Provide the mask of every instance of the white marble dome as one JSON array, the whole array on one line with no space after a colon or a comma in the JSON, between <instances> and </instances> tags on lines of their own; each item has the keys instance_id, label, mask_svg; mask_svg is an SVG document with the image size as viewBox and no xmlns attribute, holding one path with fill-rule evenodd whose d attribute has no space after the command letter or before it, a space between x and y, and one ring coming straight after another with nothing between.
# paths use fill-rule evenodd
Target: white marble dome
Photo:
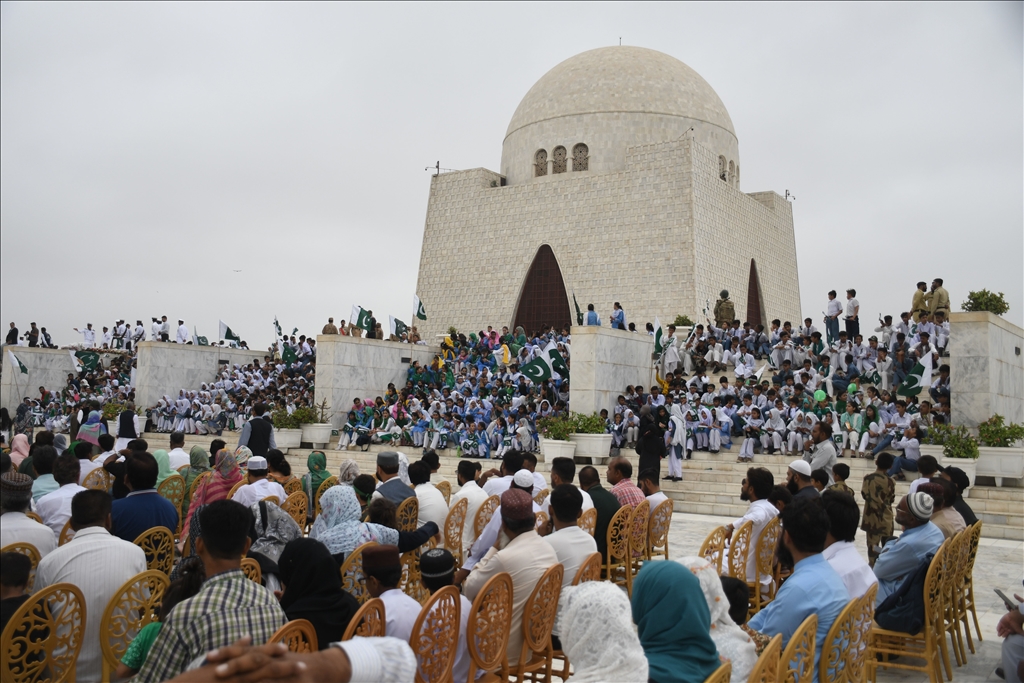
<instances>
[{"instance_id":1,"label":"white marble dome","mask_svg":"<svg viewBox=\"0 0 1024 683\"><path fill-rule=\"evenodd\" d=\"M587 51L561 62L544 75L526 94L511 119L503 145L501 171L509 185L524 183L563 172L611 172L624 169L626 148L637 145L679 139L692 128L694 139L718 155L722 172L734 187L739 185L738 143L730 116L719 96L699 74L682 62L664 53L640 47L614 46Z\"/></svg>"}]
</instances>

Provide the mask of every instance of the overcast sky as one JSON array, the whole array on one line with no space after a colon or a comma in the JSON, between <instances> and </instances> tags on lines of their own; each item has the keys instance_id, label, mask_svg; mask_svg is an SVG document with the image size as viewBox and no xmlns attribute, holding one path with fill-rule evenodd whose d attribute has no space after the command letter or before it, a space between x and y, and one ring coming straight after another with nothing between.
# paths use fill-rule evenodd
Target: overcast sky
<instances>
[{"instance_id":1,"label":"overcast sky","mask_svg":"<svg viewBox=\"0 0 1024 683\"><path fill-rule=\"evenodd\" d=\"M1022 4L510 4L438 5L3 3L0 41L0 321L44 325L61 345L79 340L71 327L167 314L214 338L221 317L254 346L267 346L275 314L287 329L318 332L328 316L347 319L353 303L408 320L415 287L430 175L424 167L500 169L501 142L518 101L549 68L582 51L621 42L662 51L689 64L713 86L729 110L739 139L744 191L793 192L803 312L819 321L829 289L857 288L866 321L908 309L915 281L944 277L956 311L970 289L1005 291L1013 323L1023 323L1024 209Z\"/></svg>"}]
</instances>

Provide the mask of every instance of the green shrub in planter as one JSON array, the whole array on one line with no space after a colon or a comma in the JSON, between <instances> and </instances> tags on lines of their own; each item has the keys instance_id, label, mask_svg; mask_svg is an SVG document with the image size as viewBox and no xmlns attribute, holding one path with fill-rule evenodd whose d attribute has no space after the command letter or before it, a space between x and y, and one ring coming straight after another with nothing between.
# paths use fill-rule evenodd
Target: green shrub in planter
<instances>
[{"instance_id":1,"label":"green shrub in planter","mask_svg":"<svg viewBox=\"0 0 1024 683\"><path fill-rule=\"evenodd\" d=\"M995 447L1008 448L1013 446L1018 442L1024 439L1024 425L1016 424L1005 424L1003 416L996 414L978 426L980 444L987 447Z\"/></svg>"},{"instance_id":2,"label":"green shrub in planter","mask_svg":"<svg viewBox=\"0 0 1024 683\"><path fill-rule=\"evenodd\" d=\"M974 438L966 427L961 425L952 429L943 446L943 455L948 458L963 459L977 459L979 456L979 445L977 439Z\"/></svg>"},{"instance_id":3,"label":"green shrub in planter","mask_svg":"<svg viewBox=\"0 0 1024 683\"><path fill-rule=\"evenodd\" d=\"M301 425L293 415L289 415L285 409L279 409L274 411L271 416L274 427L278 429L298 429Z\"/></svg>"},{"instance_id":4,"label":"green shrub in planter","mask_svg":"<svg viewBox=\"0 0 1024 683\"><path fill-rule=\"evenodd\" d=\"M568 441L570 434L574 433L574 425L572 419L565 417L558 416L556 417L545 417L540 419L537 424L539 433L543 438L548 439L562 441Z\"/></svg>"},{"instance_id":5,"label":"green shrub in planter","mask_svg":"<svg viewBox=\"0 0 1024 683\"><path fill-rule=\"evenodd\" d=\"M953 431L952 425L944 424L937 424L927 430L927 435L923 441L923 443L930 445L942 446L946 443Z\"/></svg>"},{"instance_id":6,"label":"green shrub in planter","mask_svg":"<svg viewBox=\"0 0 1024 683\"><path fill-rule=\"evenodd\" d=\"M299 425L306 424L315 424L319 422L319 418L318 411L314 408L302 406L295 409L290 417Z\"/></svg>"},{"instance_id":7,"label":"green shrub in planter","mask_svg":"<svg viewBox=\"0 0 1024 683\"><path fill-rule=\"evenodd\" d=\"M606 434L606 424L605 419L601 417L599 413L596 412L589 415L577 413L572 413L570 418L573 428L573 433L582 434Z\"/></svg>"}]
</instances>

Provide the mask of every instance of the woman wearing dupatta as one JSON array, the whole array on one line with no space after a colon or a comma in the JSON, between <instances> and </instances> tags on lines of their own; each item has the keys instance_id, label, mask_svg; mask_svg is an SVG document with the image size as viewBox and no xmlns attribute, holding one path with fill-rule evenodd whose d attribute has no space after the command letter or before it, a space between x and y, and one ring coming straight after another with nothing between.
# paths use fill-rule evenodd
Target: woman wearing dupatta
<instances>
[{"instance_id":1,"label":"woman wearing dupatta","mask_svg":"<svg viewBox=\"0 0 1024 683\"><path fill-rule=\"evenodd\" d=\"M181 538L188 538L193 517L200 507L218 500L226 499L228 494L235 484L242 481L243 476L234 453L226 449L222 449L217 453L215 465L210 476L205 478L199 485L190 502ZM194 552L194 544L192 550Z\"/></svg>"},{"instance_id":2,"label":"woman wearing dupatta","mask_svg":"<svg viewBox=\"0 0 1024 683\"><path fill-rule=\"evenodd\" d=\"M159 466L156 484L157 489L167 478L178 473L170 467L168 452L162 449L153 451L153 456Z\"/></svg>"},{"instance_id":3,"label":"woman wearing dupatta","mask_svg":"<svg viewBox=\"0 0 1024 683\"><path fill-rule=\"evenodd\" d=\"M106 428L102 421L102 417L100 411L91 411L88 416L87 421L82 425L79 428L76 440L87 442L97 447L99 446L98 437L103 434L107 433Z\"/></svg>"},{"instance_id":4,"label":"woman wearing dupatta","mask_svg":"<svg viewBox=\"0 0 1024 683\"><path fill-rule=\"evenodd\" d=\"M16 434L11 441L11 448L10 455L13 467L16 469L28 458L30 446L28 438L25 434Z\"/></svg>"},{"instance_id":5,"label":"woman wearing dupatta","mask_svg":"<svg viewBox=\"0 0 1024 683\"><path fill-rule=\"evenodd\" d=\"M633 583L632 612L638 635L648 662L649 680L654 683L667 683L671 681L705 681L721 664L715 643L711 638L711 615L698 579L688 568L676 562L650 562L643 566Z\"/></svg>"},{"instance_id":6,"label":"woman wearing dupatta","mask_svg":"<svg viewBox=\"0 0 1024 683\"><path fill-rule=\"evenodd\" d=\"M305 491L308 501L308 519L312 519L315 508L315 496L321 484L331 476L330 472L327 470L326 457L324 453L320 451L312 451L307 458L308 473L301 478L303 490Z\"/></svg>"},{"instance_id":7,"label":"woman wearing dupatta","mask_svg":"<svg viewBox=\"0 0 1024 683\"><path fill-rule=\"evenodd\" d=\"M195 445L189 451L190 465L184 476L185 484L185 505L187 506L190 501L190 497L189 493L194 481L203 473L211 471L209 464L209 455L207 451L199 445Z\"/></svg>"},{"instance_id":8,"label":"woman wearing dupatta","mask_svg":"<svg viewBox=\"0 0 1024 683\"><path fill-rule=\"evenodd\" d=\"M247 471L247 464L249 460L253 455L252 451L247 446L241 446L236 449L234 453L237 465L241 468L243 472Z\"/></svg>"}]
</instances>

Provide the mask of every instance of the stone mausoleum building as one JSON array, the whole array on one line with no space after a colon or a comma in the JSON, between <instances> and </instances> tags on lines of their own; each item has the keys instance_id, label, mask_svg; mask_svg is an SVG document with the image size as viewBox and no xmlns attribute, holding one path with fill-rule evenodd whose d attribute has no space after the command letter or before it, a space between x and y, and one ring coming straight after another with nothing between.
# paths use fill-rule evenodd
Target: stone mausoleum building
<instances>
[{"instance_id":1,"label":"stone mausoleum building","mask_svg":"<svg viewBox=\"0 0 1024 683\"><path fill-rule=\"evenodd\" d=\"M775 317L798 324L801 317L792 208L789 202L773 191L742 193L738 139L726 107L710 85L687 65L666 54L644 48L617 46L586 51L555 66L530 89L513 115L504 138L500 173L481 168L439 174L432 178L420 262L417 290L431 316L421 327L427 339L453 325L466 332L489 325L522 325L529 334L544 324L565 325L575 322L571 301L574 292L582 309L592 302L606 327L616 300L640 331L657 316L664 324L684 313L697 320L708 299L713 305L721 289L729 289L739 319L767 325Z\"/></svg>"}]
</instances>

